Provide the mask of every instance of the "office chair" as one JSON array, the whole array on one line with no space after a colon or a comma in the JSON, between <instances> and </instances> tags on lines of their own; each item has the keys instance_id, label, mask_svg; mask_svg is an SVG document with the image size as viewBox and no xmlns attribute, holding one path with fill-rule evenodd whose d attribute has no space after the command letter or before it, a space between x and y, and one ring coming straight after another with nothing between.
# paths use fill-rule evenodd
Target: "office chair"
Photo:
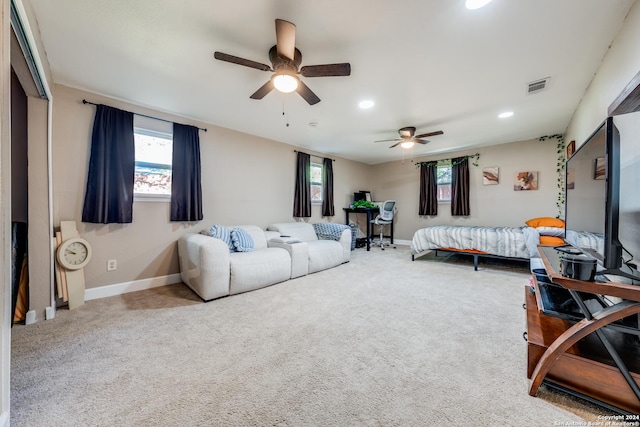
<instances>
[{"instance_id":1,"label":"office chair","mask_svg":"<svg viewBox=\"0 0 640 427\"><path fill-rule=\"evenodd\" d=\"M384 249L383 234L384 226L392 223L394 215L396 210L395 205L396 204L395 200L387 200L381 204L381 208L378 214L371 222L371 224L379 225L380 246L383 251Z\"/></svg>"}]
</instances>

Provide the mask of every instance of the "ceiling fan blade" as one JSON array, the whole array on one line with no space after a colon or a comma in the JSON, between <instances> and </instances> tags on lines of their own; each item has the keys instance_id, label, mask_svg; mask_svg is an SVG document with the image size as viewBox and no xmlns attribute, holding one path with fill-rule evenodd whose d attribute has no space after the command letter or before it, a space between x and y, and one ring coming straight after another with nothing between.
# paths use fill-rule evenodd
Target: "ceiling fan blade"
<instances>
[{"instance_id":1,"label":"ceiling fan blade","mask_svg":"<svg viewBox=\"0 0 640 427\"><path fill-rule=\"evenodd\" d=\"M273 71L270 66L260 63L231 55L216 51L214 54L214 58L223 61L241 65L257 69L264 71Z\"/></svg>"},{"instance_id":2,"label":"ceiling fan blade","mask_svg":"<svg viewBox=\"0 0 640 427\"><path fill-rule=\"evenodd\" d=\"M349 76L351 72L351 68L349 63L338 63L336 64L329 64L319 65L303 66L299 72L302 76L307 77L318 77L341 76Z\"/></svg>"},{"instance_id":3,"label":"ceiling fan blade","mask_svg":"<svg viewBox=\"0 0 640 427\"><path fill-rule=\"evenodd\" d=\"M281 19L275 19L276 27L277 53L282 57L284 57L294 61L295 51L295 36L296 28L295 24Z\"/></svg>"},{"instance_id":4,"label":"ceiling fan blade","mask_svg":"<svg viewBox=\"0 0 640 427\"><path fill-rule=\"evenodd\" d=\"M397 143L389 147L389 148L393 148L397 146L403 142L404 141L398 141Z\"/></svg>"},{"instance_id":5,"label":"ceiling fan blade","mask_svg":"<svg viewBox=\"0 0 640 427\"><path fill-rule=\"evenodd\" d=\"M274 89L274 85L271 79L261 87L254 93L249 97L252 99L261 99Z\"/></svg>"},{"instance_id":6,"label":"ceiling fan blade","mask_svg":"<svg viewBox=\"0 0 640 427\"><path fill-rule=\"evenodd\" d=\"M399 138L396 138L392 139L380 140L374 141L374 143L383 142L399 141L401 142L402 140L397 139Z\"/></svg>"},{"instance_id":7,"label":"ceiling fan blade","mask_svg":"<svg viewBox=\"0 0 640 427\"><path fill-rule=\"evenodd\" d=\"M443 131L434 131L436 132L432 132L419 135L415 135L415 138L421 138L433 136L440 135L444 134L443 133Z\"/></svg>"},{"instance_id":8,"label":"ceiling fan blade","mask_svg":"<svg viewBox=\"0 0 640 427\"><path fill-rule=\"evenodd\" d=\"M306 85L301 81L300 81L297 89L296 90L297 93L301 96L311 105L313 105L319 102L320 102L320 98L318 98L316 94Z\"/></svg>"},{"instance_id":9,"label":"ceiling fan blade","mask_svg":"<svg viewBox=\"0 0 640 427\"><path fill-rule=\"evenodd\" d=\"M418 138L414 138L414 142L421 144L426 144L430 142L429 140L420 139Z\"/></svg>"}]
</instances>

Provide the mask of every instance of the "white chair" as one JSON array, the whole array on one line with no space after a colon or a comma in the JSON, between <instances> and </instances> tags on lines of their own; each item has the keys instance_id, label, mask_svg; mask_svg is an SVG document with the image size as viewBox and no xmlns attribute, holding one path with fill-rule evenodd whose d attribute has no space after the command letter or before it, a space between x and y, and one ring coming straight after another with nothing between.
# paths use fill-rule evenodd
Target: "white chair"
<instances>
[{"instance_id":1,"label":"white chair","mask_svg":"<svg viewBox=\"0 0 640 427\"><path fill-rule=\"evenodd\" d=\"M383 234L384 226L387 225L392 224L393 218L396 211L395 204L396 204L395 200L387 200L381 204L380 210L378 214L371 222L371 224L379 225L379 236L380 240L379 244L382 250L384 250Z\"/></svg>"}]
</instances>

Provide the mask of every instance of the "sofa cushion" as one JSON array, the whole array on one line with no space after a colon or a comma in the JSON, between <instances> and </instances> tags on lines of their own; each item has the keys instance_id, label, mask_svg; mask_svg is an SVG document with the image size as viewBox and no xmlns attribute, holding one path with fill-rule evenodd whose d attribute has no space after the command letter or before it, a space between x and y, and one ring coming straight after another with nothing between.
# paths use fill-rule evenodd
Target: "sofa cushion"
<instances>
[{"instance_id":1,"label":"sofa cushion","mask_svg":"<svg viewBox=\"0 0 640 427\"><path fill-rule=\"evenodd\" d=\"M236 225L230 228L241 228L250 235L253 240L254 244L254 250L258 250L263 249L268 247L267 240L267 233L261 228L255 225Z\"/></svg>"},{"instance_id":2,"label":"sofa cushion","mask_svg":"<svg viewBox=\"0 0 640 427\"><path fill-rule=\"evenodd\" d=\"M230 295L257 289L287 280L291 277L291 258L289 254L285 249L279 248L266 248L247 253L236 253L230 254Z\"/></svg>"},{"instance_id":3,"label":"sofa cushion","mask_svg":"<svg viewBox=\"0 0 640 427\"><path fill-rule=\"evenodd\" d=\"M232 242L230 229L227 227L219 224L215 224L210 227L209 231L209 235L212 237L217 238L225 242L229 248L231 252L235 251L235 248Z\"/></svg>"},{"instance_id":4,"label":"sofa cushion","mask_svg":"<svg viewBox=\"0 0 640 427\"><path fill-rule=\"evenodd\" d=\"M237 252L252 252L254 249L254 243L253 239L249 233L243 229L237 227L232 229L230 233L232 242L234 247Z\"/></svg>"},{"instance_id":5,"label":"sofa cushion","mask_svg":"<svg viewBox=\"0 0 640 427\"><path fill-rule=\"evenodd\" d=\"M309 264L309 273L313 273L340 265L344 262L344 253L342 245L340 243L333 240L319 240L312 242L308 242Z\"/></svg>"},{"instance_id":6,"label":"sofa cushion","mask_svg":"<svg viewBox=\"0 0 640 427\"><path fill-rule=\"evenodd\" d=\"M270 225L268 229L280 232L281 235L285 236L289 236L298 238L304 242L316 241L318 238L315 232L313 225L303 222L290 222L288 223L279 223Z\"/></svg>"}]
</instances>

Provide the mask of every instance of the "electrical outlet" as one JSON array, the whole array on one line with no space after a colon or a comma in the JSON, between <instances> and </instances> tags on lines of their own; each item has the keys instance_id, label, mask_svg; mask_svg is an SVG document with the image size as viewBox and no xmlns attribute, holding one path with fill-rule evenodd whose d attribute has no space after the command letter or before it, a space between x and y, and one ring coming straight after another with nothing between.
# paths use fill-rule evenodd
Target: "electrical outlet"
<instances>
[{"instance_id":1,"label":"electrical outlet","mask_svg":"<svg viewBox=\"0 0 640 427\"><path fill-rule=\"evenodd\" d=\"M113 271L117 270L117 261L116 259L112 259L107 261L107 271Z\"/></svg>"}]
</instances>

